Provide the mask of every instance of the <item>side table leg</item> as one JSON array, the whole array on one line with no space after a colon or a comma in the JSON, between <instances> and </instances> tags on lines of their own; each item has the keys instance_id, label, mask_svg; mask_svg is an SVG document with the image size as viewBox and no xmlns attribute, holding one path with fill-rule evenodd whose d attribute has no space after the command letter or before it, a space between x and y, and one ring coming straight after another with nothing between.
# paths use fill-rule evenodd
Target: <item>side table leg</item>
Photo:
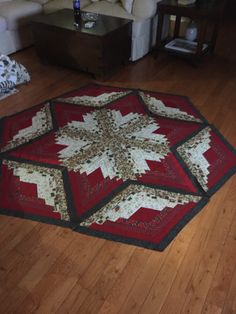
<instances>
[{"instance_id":1,"label":"side table leg","mask_svg":"<svg viewBox=\"0 0 236 314\"><path fill-rule=\"evenodd\" d=\"M218 36L219 26L219 22L215 22L214 26L213 31L211 42L211 53L213 53L215 48L216 42Z\"/></svg>"},{"instance_id":2,"label":"side table leg","mask_svg":"<svg viewBox=\"0 0 236 314\"><path fill-rule=\"evenodd\" d=\"M196 56L198 58L200 58L202 54L202 50L205 38L206 31L207 27L207 20L203 19L200 22L199 26L198 43L197 47Z\"/></svg>"},{"instance_id":3,"label":"side table leg","mask_svg":"<svg viewBox=\"0 0 236 314\"><path fill-rule=\"evenodd\" d=\"M154 57L157 58L158 54L158 51L161 47L162 33L163 23L164 17L162 12L159 12L158 15L158 21L157 30L156 45L154 53Z\"/></svg>"},{"instance_id":4,"label":"side table leg","mask_svg":"<svg viewBox=\"0 0 236 314\"><path fill-rule=\"evenodd\" d=\"M177 15L176 18L174 32L174 38L177 38L179 36L180 26L181 20L181 16Z\"/></svg>"}]
</instances>

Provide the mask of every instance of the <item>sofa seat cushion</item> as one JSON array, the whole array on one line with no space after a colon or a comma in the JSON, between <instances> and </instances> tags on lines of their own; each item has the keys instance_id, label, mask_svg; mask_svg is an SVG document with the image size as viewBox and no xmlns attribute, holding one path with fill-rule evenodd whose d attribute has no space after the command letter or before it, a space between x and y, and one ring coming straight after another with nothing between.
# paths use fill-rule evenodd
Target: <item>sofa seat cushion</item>
<instances>
[{"instance_id":1,"label":"sofa seat cushion","mask_svg":"<svg viewBox=\"0 0 236 314\"><path fill-rule=\"evenodd\" d=\"M42 6L39 4L34 2L28 1L8 1L10 2L5 2L0 4L0 9L1 15L5 18L7 22L7 26L8 30L13 30L17 29L22 25L24 25L28 23L30 19L32 19L33 16L42 12Z\"/></svg>"},{"instance_id":2,"label":"sofa seat cushion","mask_svg":"<svg viewBox=\"0 0 236 314\"><path fill-rule=\"evenodd\" d=\"M146 19L151 17L155 15L156 14L157 2L159 1L150 0L152 1L136 0L135 0L133 4L132 13L135 16Z\"/></svg>"},{"instance_id":3,"label":"sofa seat cushion","mask_svg":"<svg viewBox=\"0 0 236 314\"><path fill-rule=\"evenodd\" d=\"M47 2L44 6L44 13L47 14L55 12L55 11L67 8L68 9L72 9L73 7L73 1L71 0L54 0ZM91 2L90 0L81 0L80 3L81 9L82 9L92 3Z\"/></svg>"},{"instance_id":4,"label":"sofa seat cushion","mask_svg":"<svg viewBox=\"0 0 236 314\"><path fill-rule=\"evenodd\" d=\"M5 18L1 16L0 17L0 33L6 31L7 29L7 23Z\"/></svg>"},{"instance_id":5,"label":"sofa seat cushion","mask_svg":"<svg viewBox=\"0 0 236 314\"><path fill-rule=\"evenodd\" d=\"M83 10L90 12L102 14L112 16L129 19L134 20L135 18L125 10L121 4L122 3L116 2L118 3L112 3L105 0L103 0L101 1L92 3L92 4L88 6Z\"/></svg>"}]
</instances>

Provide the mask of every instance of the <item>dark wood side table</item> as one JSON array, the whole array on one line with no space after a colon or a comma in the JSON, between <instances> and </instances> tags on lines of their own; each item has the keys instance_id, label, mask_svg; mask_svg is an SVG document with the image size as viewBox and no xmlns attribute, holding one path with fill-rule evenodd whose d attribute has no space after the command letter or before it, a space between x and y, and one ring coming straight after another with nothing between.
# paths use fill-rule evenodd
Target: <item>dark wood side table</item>
<instances>
[{"instance_id":1,"label":"dark wood side table","mask_svg":"<svg viewBox=\"0 0 236 314\"><path fill-rule=\"evenodd\" d=\"M177 0L163 0L157 4L158 21L157 38L155 52L156 57L158 53L161 50L187 57L198 59L204 54L208 52L213 52L215 47L216 42L222 13L224 8L225 2L224 0L197 0L194 4L188 5L180 5ZM179 38L180 25L181 21L181 17L187 17L194 21L197 25L198 30L198 34L196 44L196 50L192 53L171 49L165 47L167 43L176 38ZM164 18L165 15L172 15L176 16L174 31L173 37L162 40L162 34Z\"/></svg>"}]
</instances>

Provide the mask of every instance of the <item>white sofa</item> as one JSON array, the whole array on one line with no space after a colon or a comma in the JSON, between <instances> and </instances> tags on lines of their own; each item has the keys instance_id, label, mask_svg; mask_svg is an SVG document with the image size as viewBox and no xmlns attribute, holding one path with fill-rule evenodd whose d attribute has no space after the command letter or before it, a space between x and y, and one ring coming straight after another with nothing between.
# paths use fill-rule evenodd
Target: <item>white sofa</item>
<instances>
[{"instance_id":1,"label":"white sofa","mask_svg":"<svg viewBox=\"0 0 236 314\"><path fill-rule=\"evenodd\" d=\"M29 25L29 21L34 15L43 13L43 8L41 4L32 1L14 0L8 1L0 0L0 53L6 55L28 46L32 43L31 33Z\"/></svg>"},{"instance_id":2,"label":"white sofa","mask_svg":"<svg viewBox=\"0 0 236 314\"><path fill-rule=\"evenodd\" d=\"M157 26L156 5L159 0L81 0L81 8L86 11L93 12L125 18L132 19L133 21L132 32L132 46L130 59L133 61L137 60L149 52L155 43ZM0 54L10 54L30 45L33 43L29 23L30 19L37 14L48 14L64 8L72 8L72 0L0 0Z\"/></svg>"}]
</instances>

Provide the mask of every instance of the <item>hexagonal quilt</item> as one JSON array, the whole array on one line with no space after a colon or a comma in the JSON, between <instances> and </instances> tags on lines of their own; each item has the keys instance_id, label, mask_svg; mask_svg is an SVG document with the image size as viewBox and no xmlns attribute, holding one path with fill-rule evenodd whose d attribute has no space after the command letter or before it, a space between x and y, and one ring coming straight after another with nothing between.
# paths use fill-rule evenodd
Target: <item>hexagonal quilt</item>
<instances>
[{"instance_id":1,"label":"hexagonal quilt","mask_svg":"<svg viewBox=\"0 0 236 314\"><path fill-rule=\"evenodd\" d=\"M162 251L191 218L199 212L208 201L210 197L236 170L236 152L217 130L207 122L186 97L153 92L98 85L89 85L1 120L0 160L1 164L0 187L0 210L2 214L13 215L71 227L76 231L113 240Z\"/></svg>"}]
</instances>

